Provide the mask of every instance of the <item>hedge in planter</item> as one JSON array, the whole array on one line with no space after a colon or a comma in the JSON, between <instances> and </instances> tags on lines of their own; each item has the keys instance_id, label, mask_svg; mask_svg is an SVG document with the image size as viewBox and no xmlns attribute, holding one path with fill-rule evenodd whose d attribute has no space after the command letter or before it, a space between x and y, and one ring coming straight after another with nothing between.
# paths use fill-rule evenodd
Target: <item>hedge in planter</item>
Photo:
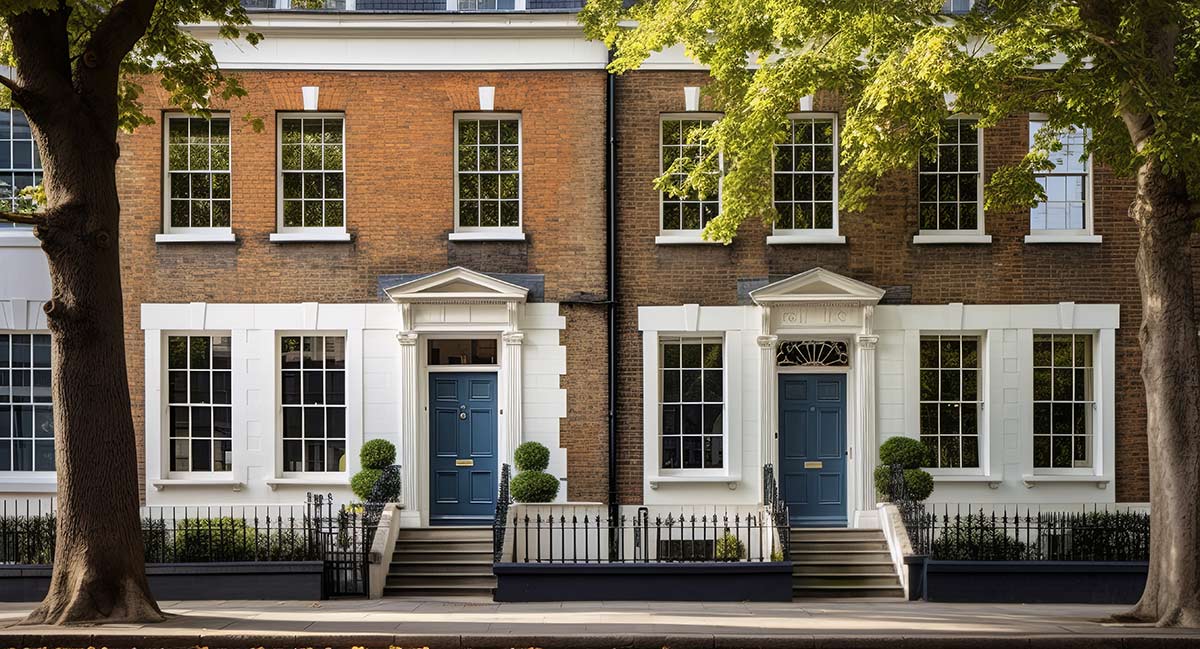
<instances>
[{"instance_id":1,"label":"hedge in planter","mask_svg":"<svg viewBox=\"0 0 1200 649\"><path fill-rule=\"evenodd\" d=\"M559 480L554 476L544 472L549 463L549 450L542 444L535 442L524 442L514 451L514 462L519 472L511 481L510 492L513 499L521 503L550 503L556 498L559 487Z\"/></svg>"}]
</instances>

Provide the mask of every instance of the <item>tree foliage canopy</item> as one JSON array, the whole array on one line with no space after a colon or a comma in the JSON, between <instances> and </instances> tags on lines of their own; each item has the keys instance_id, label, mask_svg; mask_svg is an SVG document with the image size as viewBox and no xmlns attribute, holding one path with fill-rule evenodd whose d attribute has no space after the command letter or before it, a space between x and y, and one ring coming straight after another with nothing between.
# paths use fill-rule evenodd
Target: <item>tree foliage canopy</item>
<instances>
[{"instance_id":1,"label":"tree foliage canopy","mask_svg":"<svg viewBox=\"0 0 1200 649\"><path fill-rule=\"evenodd\" d=\"M21 107L22 101L32 101L40 86L57 82L70 82L80 95L87 95L86 77L91 70L104 67L107 58L132 43L128 53L119 60L117 126L128 131L155 120L142 110L143 79L156 78L175 106L207 117L212 96L228 99L247 94L235 76L225 74L218 65L210 44L193 36L185 26L205 22L214 23L220 36L231 40L241 38L252 45L259 43L260 35L245 28L251 23L239 0L6 0L0 7L0 64L22 72L27 69L21 65L21 38L38 37L55 43L55 61L36 63L47 78L4 79L3 100Z\"/></svg>"},{"instance_id":2,"label":"tree foliage canopy","mask_svg":"<svg viewBox=\"0 0 1200 649\"><path fill-rule=\"evenodd\" d=\"M1131 174L1148 155L1157 158L1163 172L1186 181L1193 205L1200 190L1200 5L1182 0L977 0L969 14L943 15L941 0L662 0L627 3L622 0L591 0L580 16L590 36L604 40L615 52L611 70L622 73L636 68L652 53L680 43L691 57L710 68L713 81L708 88L725 117L693 135L712 145L701 163L679 162L673 172L689 172L683 187L673 187L664 174L658 186L676 193L689 189L712 193L712 170L723 158L722 213L707 226L705 237L729 242L745 218L776 219L769 180L774 142L779 141L800 97L824 90L837 93L847 109L841 129L841 208L862 210L883 173L916 166L922 151L930 152L942 123L952 112L977 116L985 128L1016 112L1044 113L1048 120L1024 160L993 173L986 191L988 207L1030 206L1044 196L1032 172L1049 167L1048 155L1062 132L1080 127L1090 131L1087 153L1121 173Z\"/></svg>"}]
</instances>

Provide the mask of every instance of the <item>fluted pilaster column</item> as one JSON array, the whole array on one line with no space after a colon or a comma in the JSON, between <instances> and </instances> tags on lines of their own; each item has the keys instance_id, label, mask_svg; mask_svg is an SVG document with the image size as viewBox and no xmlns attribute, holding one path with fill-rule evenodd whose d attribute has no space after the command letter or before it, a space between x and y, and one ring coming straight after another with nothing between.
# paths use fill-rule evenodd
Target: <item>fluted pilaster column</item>
<instances>
[{"instance_id":1,"label":"fluted pilaster column","mask_svg":"<svg viewBox=\"0 0 1200 649\"><path fill-rule=\"evenodd\" d=\"M512 465L515 448L522 442L522 425L523 377L522 349L524 333L512 331L504 333L502 337L505 346L504 355L504 369L507 388L507 400L504 406L504 417L506 437L506 447L504 451L504 461Z\"/></svg>"},{"instance_id":2,"label":"fluted pilaster column","mask_svg":"<svg viewBox=\"0 0 1200 649\"><path fill-rule=\"evenodd\" d=\"M858 412L859 430L856 451L859 455L857 464L861 467L859 509L874 509L876 502L873 476L876 464L876 348L878 340L878 335L860 335L856 337L857 349L857 380L856 403Z\"/></svg>"},{"instance_id":3,"label":"fluted pilaster column","mask_svg":"<svg viewBox=\"0 0 1200 649\"><path fill-rule=\"evenodd\" d=\"M401 411L399 437L402 454L400 459L402 476L402 501L407 514L415 514L419 512L419 469L420 441L419 437L421 410L419 403L418 368L418 334L411 332L401 332L397 334L400 350L400 383Z\"/></svg>"},{"instance_id":4,"label":"fluted pilaster column","mask_svg":"<svg viewBox=\"0 0 1200 649\"><path fill-rule=\"evenodd\" d=\"M760 335L756 339L760 352L760 447L761 451L760 464L776 463L775 452L776 410L775 393L776 389L775 370L776 348L778 337L774 335Z\"/></svg>"}]
</instances>

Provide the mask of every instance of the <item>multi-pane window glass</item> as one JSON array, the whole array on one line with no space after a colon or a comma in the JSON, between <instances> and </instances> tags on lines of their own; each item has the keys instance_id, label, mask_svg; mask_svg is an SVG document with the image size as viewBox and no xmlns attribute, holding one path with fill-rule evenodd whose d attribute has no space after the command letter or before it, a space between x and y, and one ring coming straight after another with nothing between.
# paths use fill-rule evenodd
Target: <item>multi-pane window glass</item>
<instances>
[{"instance_id":1,"label":"multi-pane window glass","mask_svg":"<svg viewBox=\"0 0 1200 649\"><path fill-rule=\"evenodd\" d=\"M780 216L775 230L832 230L834 226L836 170L836 150L833 118L798 118L791 120L788 138L776 146L774 162L774 205Z\"/></svg>"},{"instance_id":2,"label":"multi-pane window glass","mask_svg":"<svg viewBox=\"0 0 1200 649\"><path fill-rule=\"evenodd\" d=\"M1035 178L1046 194L1046 200L1031 208L1031 231L1082 231L1086 229L1086 214L1088 163L1084 150L1087 140L1086 133L1083 129L1077 128L1069 132L1060 133L1057 138L1062 147L1059 151L1050 151L1050 161L1055 165L1052 170L1035 173ZM1032 147L1038 132L1046 125L1044 121L1030 120L1030 142Z\"/></svg>"},{"instance_id":3,"label":"multi-pane window glass","mask_svg":"<svg viewBox=\"0 0 1200 649\"><path fill-rule=\"evenodd\" d=\"M0 471L54 471L54 429L51 399L51 363L50 336L46 334L0 334Z\"/></svg>"},{"instance_id":4,"label":"multi-pane window glass","mask_svg":"<svg viewBox=\"0 0 1200 649\"><path fill-rule=\"evenodd\" d=\"M515 228L520 226L521 173L520 120L514 117L504 118L459 118L457 125L457 207L459 228Z\"/></svg>"},{"instance_id":5,"label":"multi-pane window glass","mask_svg":"<svg viewBox=\"0 0 1200 649\"><path fill-rule=\"evenodd\" d=\"M1094 402L1092 335L1086 334L1036 334L1033 341L1034 463L1035 468L1072 468L1092 466L1092 426Z\"/></svg>"},{"instance_id":6,"label":"multi-pane window glass","mask_svg":"<svg viewBox=\"0 0 1200 649\"><path fill-rule=\"evenodd\" d=\"M33 139L32 130L23 112L17 109L0 109L0 208L7 210L18 210L17 194L26 187L37 185L42 183L42 164L36 144ZM0 223L0 227L28 227L7 223Z\"/></svg>"},{"instance_id":7,"label":"multi-pane window glass","mask_svg":"<svg viewBox=\"0 0 1200 649\"><path fill-rule=\"evenodd\" d=\"M720 206L719 184L717 192L702 197L696 189L690 189L687 195L680 197L665 192L661 193L662 211L662 230L698 232L719 214ZM661 124L661 172L666 173L679 158L688 159L697 164L709 153L707 144L694 139L693 131L711 125L715 119L664 119ZM671 182L681 188L686 178L686 172L671 175ZM712 175L719 176L720 171L711 171Z\"/></svg>"},{"instance_id":8,"label":"multi-pane window glass","mask_svg":"<svg viewBox=\"0 0 1200 649\"><path fill-rule=\"evenodd\" d=\"M230 153L230 121L227 117L208 120L200 118L167 117L167 148L168 166L167 181L169 220L169 229L200 228L228 228L231 222Z\"/></svg>"},{"instance_id":9,"label":"multi-pane window glass","mask_svg":"<svg viewBox=\"0 0 1200 649\"><path fill-rule=\"evenodd\" d=\"M465 12L482 11L511 11L515 9L515 4L514 0L459 0L458 9Z\"/></svg>"},{"instance_id":10,"label":"multi-pane window glass","mask_svg":"<svg viewBox=\"0 0 1200 649\"><path fill-rule=\"evenodd\" d=\"M232 470L231 345L229 336L169 336L167 345L168 367L167 373L169 426L170 471L220 472Z\"/></svg>"},{"instance_id":11,"label":"multi-pane window glass","mask_svg":"<svg viewBox=\"0 0 1200 649\"><path fill-rule=\"evenodd\" d=\"M945 0L941 11L946 14L962 14L967 13L972 9L973 0Z\"/></svg>"},{"instance_id":12,"label":"multi-pane window glass","mask_svg":"<svg viewBox=\"0 0 1200 649\"><path fill-rule=\"evenodd\" d=\"M942 468L979 468L979 428L981 404L980 377L980 339L976 337L951 335L941 336L921 336L919 353L920 405L920 438L929 450L931 466Z\"/></svg>"},{"instance_id":13,"label":"multi-pane window glass","mask_svg":"<svg viewBox=\"0 0 1200 649\"><path fill-rule=\"evenodd\" d=\"M939 135L936 154L926 153L921 156L919 171L919 222L921 231L978 231L982 210L979 190L981 186L980 159L981 150L976 119L947 119Z\"/></svg>"},{"instance_id":14,"label":"multi-pane window glass","mask_svg":"<svg viewBox=\"0 0 1200 649\"><path fill-rule=\"evenodd\" d=\"M724 394L723 345L720 339L685 338L681 339L664 339L661 346L661 466L665 469L714 469L723 467L723 424Z\"/></svg>"},{"instance_id":15,"label":"multi-pane window glass","mask_svg":"<svg viewBox=\"0 0 1200 649\"><path fill-rule=\"evenodd\" d=\"M345 470L344 461L346 448L345 338L341 336L284 336L281 340L282 405L284 470L290 472L333 472Z\"/></svg>"},{"instance_id":16,"label":"multi-pane window glass","mask_svg":"<svg viewBox=\"0 0 1200 649\"><path fill-rule=\"evenodd\" d=\"M282 224L284 228L344 228L345 183L344 162L344 120L340 117L282 117L280 128L281 147L280 151L283 201L282 208Z\"/></svg>"}]
</instances>

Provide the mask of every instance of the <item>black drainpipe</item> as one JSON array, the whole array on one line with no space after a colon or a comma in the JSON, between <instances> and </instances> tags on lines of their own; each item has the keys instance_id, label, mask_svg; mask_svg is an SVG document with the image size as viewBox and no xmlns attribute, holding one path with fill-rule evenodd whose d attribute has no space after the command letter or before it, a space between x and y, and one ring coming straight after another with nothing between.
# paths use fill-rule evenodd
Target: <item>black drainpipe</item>
<instances>
[{"instance_id":1,"label":"black drainpipe","mask_svg":"<svg viewBox=\"0 0 1200 649\"><path fill-rule=\"evenodd\" d=\"M615 118L615 75L607 70L605 99L606 121L606 207L608 320L608 498L610 516L615 524L619 512L617 480L617 357L617 293L618 289L617 270L617 180ZM612 62L612 51L608 55L608 62Z\"/></svg>"}]
</instances>

